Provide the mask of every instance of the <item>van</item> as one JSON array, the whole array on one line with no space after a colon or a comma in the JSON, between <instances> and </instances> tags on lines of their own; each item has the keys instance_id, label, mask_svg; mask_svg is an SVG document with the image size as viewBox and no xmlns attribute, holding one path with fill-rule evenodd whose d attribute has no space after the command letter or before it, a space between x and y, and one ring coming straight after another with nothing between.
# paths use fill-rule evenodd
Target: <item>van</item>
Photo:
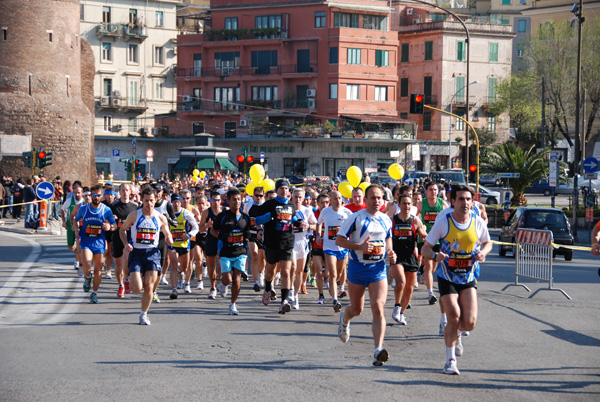
<instances>
[{"instance_id":1,"label":"van","mask_svg":"<svg viewBox=\"0 0 600 402\"><path fill-rule=\"evenodd\" d=\"M463 169L453 169L449 170L446 170L431 172L431 176L434 181L440 182L441 179L443 179L447 182L450 181L454 184L462 184L466 185L467 184L465 175Z\"/></svg>"}]
</instances>

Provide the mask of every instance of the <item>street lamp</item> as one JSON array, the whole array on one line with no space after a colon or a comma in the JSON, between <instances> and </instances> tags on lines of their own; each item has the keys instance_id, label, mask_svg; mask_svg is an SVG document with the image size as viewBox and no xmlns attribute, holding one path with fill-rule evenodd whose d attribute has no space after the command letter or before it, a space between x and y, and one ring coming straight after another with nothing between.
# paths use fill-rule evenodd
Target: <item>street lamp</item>
<instances>
[{"instance_id":1,"label":"street lamp","mask_svg":"<svg viewBox=\"0 0 600 402\"><path fill-rule=\"evenodd\" d=\"M574 226L573 229L573 234L577 237L577 213L579 200L578 193L578 175L580 172L580 164L582 157L581 153L580 130L580 115L581 101L580 97L581 83L581 65L582 31L582 25L585 20L583 13L583 0L579 0L579 4L575 3L570 11L578 18L578 42L577 65L576 101L575 120L575 124L574 163L573 163L575 172L574 177L573 217Z\"/></svg>"},{"instance_id":2,"label":"street lamp","mask_svg":"<svg viewBox=\"0 0 600 402\"><path fill-rule=\"evenodd\" d=\"M452 169L451 156L451 151L452 133L452 129L454 125L452 121L453 116L448 116L450 117L449 138L449 150L448 169ZM450 112L452 115L453 111L453 103L456 96L464 89L471 85L478 83L478 81L476 80L472 82L464 85L463 87L456 91L456 92L451 99L450 106ZM468 113L468 101L467 103L467 115Z\"/></svg>"}]
</instances>

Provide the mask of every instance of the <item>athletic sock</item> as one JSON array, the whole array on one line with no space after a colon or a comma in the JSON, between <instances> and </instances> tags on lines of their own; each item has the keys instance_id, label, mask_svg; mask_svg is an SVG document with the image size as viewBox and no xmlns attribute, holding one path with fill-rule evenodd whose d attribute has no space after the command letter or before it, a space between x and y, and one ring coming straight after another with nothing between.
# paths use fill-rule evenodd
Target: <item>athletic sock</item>
<instances>
[{"instance_id":1,"label":"athletic sock","mask_svg":"<svg viewBox=\"0 0 600 402\"><path fill-rule=\"evenodd\" d=\"M395 305L393 306L397 307L401 307L401 304L399 303L395 303Z\"/></svg>"},{"instance_id":2,"label":"athletic sock","mask_svg":"<svg viewBox=\"0 0 600 402\"><path fill-rule=\"evenodd\" d=\"M272 290L272 281L268 280L265 280L265 291L267 291L268 292Z\"/></svg>"},{"instance_id":3,"label":"athletic sock","mask_svg":"<svg viewBox=\"0 0 600 402\"><path fill-rule=\"evenodd\" d=\"M129 279L124 279L124 283L129 283Z\"/></svg>"},{"instance_id":4,"label":"athletic sock","mask_svg":"<svg viewBox=\"0 0 600 402\"><path fill-rule=\"evenodd\" d=\"M433 289L428 289L428 295L433 295L434 293Z\"/></svg>"},{"instance_id":5,"label":"athletic sock","mask_svg":"<svg viewBox=\"0 0 600 402\"><path fill-rule=\"evenodd\" d=\"M287 300L288 297L290 292L290 289L283 289L282 287L281 292L282 302L283 304L283 301Z\"/></svg>"},{"instance_id":6,"label":"athletic sock","mask_svg":"<svg viewBox=\"0 0 600 402\"><path fill-rule=\"evenodd\" d=\"M440 324L447 323L447 318L446 313L441 313L440 322Z\"/></svg>"},{"instance_id":7,"label":"athletic sock","mask_svg":"<svg viewBox=\"0 0 600 402\"><path fill-rule=\"evenodd\" d=\"M456 360L455 349L454 345L453 347L446 347L446 350L447 360L451 360L452 359Z\"/></svg>"}]
</instances>

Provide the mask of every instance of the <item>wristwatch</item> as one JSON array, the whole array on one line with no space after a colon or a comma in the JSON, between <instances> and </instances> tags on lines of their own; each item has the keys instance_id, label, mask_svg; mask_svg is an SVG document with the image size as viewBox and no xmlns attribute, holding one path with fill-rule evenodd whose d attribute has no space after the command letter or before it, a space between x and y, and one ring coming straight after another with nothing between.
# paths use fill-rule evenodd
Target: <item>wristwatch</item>
<instances>
[{"instance_id":1,"label":"wristwatch","mask_svg":"<svg viewBox=\"0 0 600 402\"><path fill-rule=\"evenodd\" d=\"M438 254L439 253L435 252L434 251L432 259L435 261L436 261Z\"/></svg>"}]
</instances>

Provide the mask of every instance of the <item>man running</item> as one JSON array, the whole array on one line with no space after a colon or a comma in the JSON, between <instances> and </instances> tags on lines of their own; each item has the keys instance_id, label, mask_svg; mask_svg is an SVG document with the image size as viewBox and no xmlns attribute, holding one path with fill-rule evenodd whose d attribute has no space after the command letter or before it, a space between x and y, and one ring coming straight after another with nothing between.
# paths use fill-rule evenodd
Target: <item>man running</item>
<instances>
[{"instance_id":1,"label":"man running","mask_svg":"<svg viewBox=\"0 0 600 402\"><path fill-rule=\"evenodd\" d=\"M215 299L217 294L216 286L217 270L218 239L208 231L206 236L205 245L205 253L208 269L208 273L210 284L209 299ZM205 210L202 214L200 224L201 228L209 227L213 224L215 219L221 212L221 195L217 192L212 192L210 196L210 207Z\"/></svg>"},{"instance_id":2,"label":"man running","mask_svg":"<svg viewBox=\"0 0 600 402\"><path fill-rule=\"evenodd\" d=\"M263 234L261 225L257 226L255 217L250 217L250 223L249 230L250 236L248 245L251 256L251 270L252 276L255 280L253 288L255 292L260 292L261 288L264 287L264 279L265 257L264 244L262 240ZM243 212L248 215L251 208L255 205L262 205L265 200L264 188L259 186L260 187L255 187L251 201L244 204Z\"/></svg>"},{"instance_id":3,"label":"man running","mask_svg":"<svg viewBox=\"0 0 600 402\"><path fill-rule=\"evenodd\" d=\"M323 233L323 229L322 226L320 230L316 229L314 232L315 236L311 253L313 264L313 268L316 275L316 282L319 295L317 302L317 304L324 305L324 290L325 280L324 277L325 271L323 245L323 237L318 233ZM317 210L313 211L317 220L319 219L321 211L329 206L329 197L326 193L322 193L317 196ZM327 278L326 274L325 278Z\"/></svg>"},{"instance_id":4,"label":"man running","mask_svg":"<svg viewBox=\"0 0 600 402\"><path fill-rule=\"evenodd\" d=\"M118 288L117 297L121 298L130 293L129 274L127 264L127 259L128 255L124 252L125 247L117 231L115 231L113 237L112 251L115 262L115 275L118 282ZM131 186L126 183L122 183L119 188L120 200L113 202L110 207L116 222L119 229L130 214L138 209L138 204L130 201L131 191Z\"/></svg>"},{"instance_id":5,"label":"man running","mask_svg":"<svg viewBox=\"0 0 600 402\"><path fill-rule=\"evenodd\" d=\"M116 223L110 208L101 202L102 192L102 185L98 184L92 187L90 192L92 198L90 204L78 204L73 211L75 215L73 222L73 230L76 236L80 236L80 243L83 266L84 278L83 290L89 293L92 280L91 273L93 264L94 270L92 290L90 297L90 303L98 303L97 293L102 279L102 272L104 265L104 257L106 244L105 231L116 229ZM82 222L80 228L78 222Z\"/></svg>"},{"instance_id":6,"label":"man running","mask_svg":"<svg viewBox=\"0 0 600 402\"><path fill-rule=\"evenodd\" d=\"M396 258L392 244L391 221L388 216L380 212L383 201L384 191L381 185L373 184L366 189L367 208L354 214L344 222L339 230L335 241L338 246L350 250L350 260L348 270L348 283L350 303L340 316L338 335L344 343L348 341L350 334L350 321L363 312L365 291L368 287L373 318L372 329L375 347L373 365L380 366L389 359L388 352L383 347L386 322L384 315L384 309L387 296L387 275L385 259L387 253L391 264L395 264Z\"/></svg>"},{"instance_id":7,"label":"man running","mask_svg":"<svg viewBox=\"0 0 600 402\"><path fill-rule=\"evenodd\" d=\"M159 248L159 232L164 233L166 245L173 245L173 239L168 228L169 224L165 216L154 209L156 198L156 191L151 188L147 188L142 191L142 208L130 214L121 227L119 233L122 243L126 244L125 251L129 252L128 263L132 291L137 294L144 290L141 300L141 309L139 320L139 325L150 325L151 323L147 315L153 297L154 289L159 274L161 270L161 254ZM131 227L131 244L127 238L127 231Z\"/></svg>"},{"instance_id":8,"label":"man running","mask_svg":"<svg viewBox=\"0 0 600 402\"><path fill-rule=\"evenodd\" d=\"M80 264L81 258L80 249L76 241L77 237L73 228L70 217L71 217L75 207L83 202L83 191L82 186L78 184L74 184L72 193L73 195L66 200L61 207L60 214L63 222L62 226L66 229L67 236L67 245L68 249L75 252L74 268L78 271L79 276L83 276L82 264Z\"/></svg>"},{"instance_id":9,"label":"man running","mask_svg":"<svg viewBox=\"0 0 600 402\"><path fill-rule=\"evenodd\" d=\"M105 279L112 279L111 271L113 260L112 252L113 238L113 231L108 231L105 233L106 239L105 264ZM102 203L110 208L111 204L115 201L117 195L112 185L105 185Z\"/></svg>"},{"instance_id":10,"label":"man running","mask_svg":"<svg viewBox=\"0 0 600 402\"><path fill-rule=\"evenodd\" d=\"M308 230L315 230L317 220L315 217L311 208L303 205L305 190L301 188L295 188L292 195L292 200L296 213L296 219L301 223L294 227L294 231L295 241L294 245L295 261L292 265L292 277L294 280L292 299L292 309L299 309L299 301L298 294L302 288L307 286L303 283L303 279L305 267L307 268L306 259L309 253L308 234Z\"/></svg>"},{"instance_id":11,"label":"man running","mask_svg":"<svg viewBox=\"0 0 600 402\"><path fill-rule=\"evenodd\" d=\"M480 273L480 263L485 261L487 255L492 249L492 245L487 227L484 221L472 211L474 191L469 187L462 185L453 185L450 196L455 209L446 213L434 224L425 241L422 251L423 256L436 262L437 266L438 287L441 295L440 300L448 319L444 332L444 338L446 346L446 362L444 366L444 374L459 374L455 357L463 355L462 337L458 331L472 331L477 323L477 279ZM434 245L441 241L440 252L434 252Z\"/></svg>"},{"instance_id":12,"label":"man running","mask_svg":"<svg viewBox=\"0 0 600 402\"><path fill-rule=\"evenodd\" d=\"M170 275L172 290L170 297L172 299L177 299L178 295L177 286L177 281L181 274L185 277L184 288L185 293L191 293L190 281L192 272L188 269L190 261L190 239L194 237L198 231L198 225L192 212L181 207L183 200L181 196L174 194L170 197L176 219L176 225L169 224L169 228L173 239L173 244L168 246L169 252L169 259L171 268ZM191 194L188 191L186 196L191 198Z\"/></svg>"}]
</instances>

